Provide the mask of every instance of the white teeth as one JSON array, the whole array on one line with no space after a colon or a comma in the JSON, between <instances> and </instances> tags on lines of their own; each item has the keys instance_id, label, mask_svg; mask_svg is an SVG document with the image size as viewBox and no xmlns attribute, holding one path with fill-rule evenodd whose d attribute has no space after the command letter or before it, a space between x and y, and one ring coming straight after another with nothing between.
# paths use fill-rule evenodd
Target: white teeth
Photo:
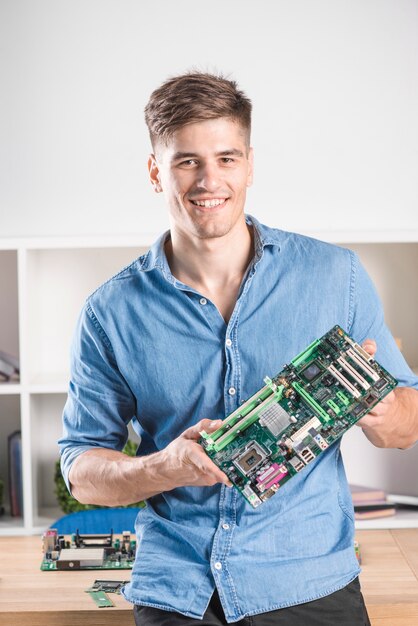
<instances>
[{"instance_id":1,"label":"white teeth","mask_svg":"<svg viewBox=\"0 0 418 626\"><path fill-rule=\"evenodd\" d=\"M222 198L224 199L203 200L194 200L192 201L195 205L207 208L218 206L224 203L226 199Z\"/></svg>"}]
</instances>

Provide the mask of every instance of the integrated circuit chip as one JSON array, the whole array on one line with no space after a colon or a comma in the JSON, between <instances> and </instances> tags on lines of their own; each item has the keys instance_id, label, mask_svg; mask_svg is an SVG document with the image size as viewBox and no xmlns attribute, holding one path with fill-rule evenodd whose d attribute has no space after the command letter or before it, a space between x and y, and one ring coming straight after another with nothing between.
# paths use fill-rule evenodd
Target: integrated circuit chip
<instances>
[{"instance_id":1,"label":"integrated circuit chip","mask_svg":"<svg viewBox=\"0 0 418 626\"><path fill-rule=\"evenodd\" d=\"M306 368L301 371L301 375L305 378L306 381L311 382L317 378L321 372L322 370L321 368L315 360L314 362L310 363Z\"/></svg>"}]
</instances>

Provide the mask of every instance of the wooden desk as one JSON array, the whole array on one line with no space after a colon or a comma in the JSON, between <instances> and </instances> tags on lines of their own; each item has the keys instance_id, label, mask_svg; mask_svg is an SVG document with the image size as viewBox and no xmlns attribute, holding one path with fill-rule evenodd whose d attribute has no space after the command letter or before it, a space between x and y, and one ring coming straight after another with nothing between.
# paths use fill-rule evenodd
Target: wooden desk
<instances>
[{"instance_id":1,"label":"wooden desk","mask_svg":"<svg viewBox=\"0 0 418 626\"><path fill-rule=\"evenodd\" d=\"M0 626L134 626L132 606L119 595L109 594L116 606L112 608L98 608L84 590L93 584L94 578L129 579L130 571L41 572L39 568L42 559L40 537L0 537ZM361 582L372 626L418 626L418 528L395 530L357 531L357 538L360 543L363 560Z\"/></svg>"},{"instance_id":2,"label":"wooden desk","mask_svg":"<svg viewBox=\"0 0 418 626\"><path fill-rule=\"evenodd\" d=\"M83 591L91 586L96 579L130 580L131 570L97 570L69 572L65 571L40 571L42 557L41 538L36 536L30 537L0 537L0 626L134 626L132 605L120 595L112 593L108 595L116 606L107 608L98 608L90 596Z\"/></svg>"},{"instance_id":3,"label":"wooden desk","mask_svg":"<svg viewBox=\"0 0 418 626\"><path fill-rule=\"evenodd\" d=\"M360 577L363 592L372 626L418 626L418 529L395 529L391 530L369 530L357 531L356 536L360 544L362 559L362 573Z\"/></svg>"}]
</instances>

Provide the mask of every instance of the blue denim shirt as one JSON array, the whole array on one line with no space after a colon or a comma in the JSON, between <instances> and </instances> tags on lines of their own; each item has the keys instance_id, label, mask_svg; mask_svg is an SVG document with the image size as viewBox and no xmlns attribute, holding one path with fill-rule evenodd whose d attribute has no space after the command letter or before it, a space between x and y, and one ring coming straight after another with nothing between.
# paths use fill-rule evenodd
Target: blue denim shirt
<instances>
[{"instance_id":1,"label":"blue denim shirt","mask_svg":"<svg viewBox=\"0 0 418 626\"><path fill-rule=\"evenodd\" d=\"M64 412L64 434L60 442L63 472L67 480L71 464L81 452L96 446L121 450L127 438L127 424L131 421L142 439L138 454L144 455L161 449L201 418L223 418L262 386L264 375L274 375L312 341L338 323L360 343L367 337L377 340L377 360L405 385L418 387L418 380L407 366L384 322L382 308L370 279L352 251L303 236L262 226L249 215L246 221L254 227L255 255L242 284L231 319L227 325L214 304L171 275L163 247L167 232L142 256L99 288L87 300L80 317L72 348L72 372L68 398ZM337 442L257 509L253 509L235 489L222 486L177 488L150 498L137 519L138 554L131 581L124 589L124 596L131 602L179 612L194 618L202 618L213 591L217 586L228 623L247 616L317 599L344 587L360 573L353 548L353 507Z\"/></svg>"}]
</instances>

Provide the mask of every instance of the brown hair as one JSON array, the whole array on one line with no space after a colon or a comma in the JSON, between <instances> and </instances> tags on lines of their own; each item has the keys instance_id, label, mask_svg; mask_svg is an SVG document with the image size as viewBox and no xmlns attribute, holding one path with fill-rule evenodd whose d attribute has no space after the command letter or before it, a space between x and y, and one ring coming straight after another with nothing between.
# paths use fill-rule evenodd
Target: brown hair
<instances>
[{"instance_id":1,"label":"brown hair","mask_svg":"<svg viewBox=\"0 0 418 626\"><path fill-rule=\"evenodd\" d=\"M236 82L227 79L221 75L216 75L200 72L190 72L167 80L151 94L149 101L145 108L145 119L150 135L151 142L154 148L157 142L161 141L166 144L175 131L188 124L223 117L229 118L239 123L244 129L249 146L251 125L251 113L252 105L250 99L238 87Z\"/></svg>"}]
</instances>

